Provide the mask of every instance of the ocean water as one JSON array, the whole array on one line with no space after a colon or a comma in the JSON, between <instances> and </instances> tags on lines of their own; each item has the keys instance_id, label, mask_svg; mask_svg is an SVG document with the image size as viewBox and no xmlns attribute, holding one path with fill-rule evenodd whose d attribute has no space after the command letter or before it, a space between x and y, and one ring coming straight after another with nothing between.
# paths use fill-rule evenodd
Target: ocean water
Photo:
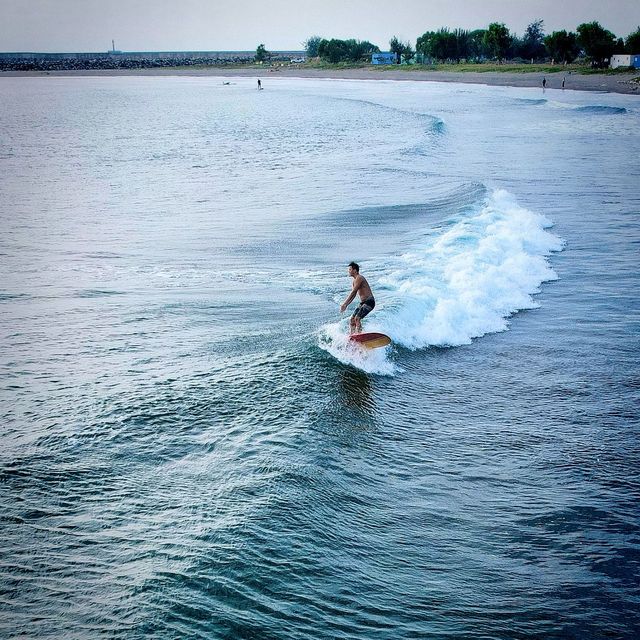
<instances>
[{"instance_id":1,"label":"ocean water","mask_svg":"<svg viewBox=\"0 0 640 640\"><path fill-rule=\"evenodd\" d=\"M2 400L1 463L0 636L10 638L404 639L635 638L640 636L639 254L640 242L640 102L636 96L411 82L266 79L258 92L254 80L207 78L48 78L0 78L0 377ZM366 353L348 346L339 305L351 288L345 265L358 260L378 300L364 327L389 333L393 346Z\"/></svg>"}]
</instances>

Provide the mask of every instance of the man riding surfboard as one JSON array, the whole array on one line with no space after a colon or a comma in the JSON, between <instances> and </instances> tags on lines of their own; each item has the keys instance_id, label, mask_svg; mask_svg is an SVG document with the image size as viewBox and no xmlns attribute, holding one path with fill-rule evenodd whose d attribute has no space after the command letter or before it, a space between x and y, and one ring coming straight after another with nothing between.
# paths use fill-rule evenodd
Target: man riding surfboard
<instances>
[{"instance_id":1,"label":"man riding surfboard","mask_svg":"<svg viewBox=\"0 0 640 640\"><path fill-rule=\"evenodd\" d=\"M350 318L350 334L362 332L361 320L373 310L375 306L375 301L370 286L365 278L359 272L360 268L357 263L351 262L348 266L348 273L353 279L352 290L339 308L342 314L358 294L361 301Z\"/></svg>"}]
</instances>

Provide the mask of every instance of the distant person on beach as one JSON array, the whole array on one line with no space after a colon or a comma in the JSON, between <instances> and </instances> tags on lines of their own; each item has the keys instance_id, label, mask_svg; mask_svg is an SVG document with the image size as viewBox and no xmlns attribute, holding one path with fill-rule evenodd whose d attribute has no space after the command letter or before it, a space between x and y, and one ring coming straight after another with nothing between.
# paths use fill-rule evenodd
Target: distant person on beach
<instances>
[{"instance_id":1,"label":"distant person on beach","mask_svg":"<svg viewBox=\"0 0 640 640\"><path fill-rule=\"evenodd\" d=\"M261 90L262 89L261 80L259 79L257 80L258 90Z\"/></svg>"},{"instance_id":2,"label":"distant person on beach","mask_svg":"<svg viewBox=\"0 0 640 640\"><path fill-rule=\"evenodd\" d=\"M547 88L546 87L546 77L543 77L542 84L543 89Z\"/></svg>"},{"instance_id":3,"label":"distant person on beach","mask_svg":"<svg viewBox=\"0 0 640 640\"><path fill-rule=\"evenodd\" d=\"M373 296L372 291L367 281L359 272L360 267L357 263L351 262L348 266L348 275L353 278L352 290L340 307L340 313L344 312L350 303L359 295L360 302L350 319L350 333L359 333L362 331L361 320L373 310L375 306L375 300Z\"/></svg>"},{"instance_id":4,"label":"distant person on beach","mask_svg":"<svg viewBox=\"0 0 640 640\"><path fill-rule=\"evenodd\" d=\"M562 84L562 88L564 91L565 87L565 82L566 78L564 77L563 76Z\"/></svg>"}]
</instances>

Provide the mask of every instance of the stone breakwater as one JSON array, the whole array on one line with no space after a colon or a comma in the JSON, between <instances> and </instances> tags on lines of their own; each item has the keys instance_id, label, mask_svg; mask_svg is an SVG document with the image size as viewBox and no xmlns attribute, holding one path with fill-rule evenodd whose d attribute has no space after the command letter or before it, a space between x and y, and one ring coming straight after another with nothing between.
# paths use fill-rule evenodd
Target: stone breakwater
<instances>
[{"instance_id":1,"label":"stone breakwater","mask_svg":"<svg viewBox=\"0 0 640 640\"><path fill-rule=\"evenodd\" d=\"M62 71L85 70L117 70L206 65L229 65L248 64L254 61L254 52L233 52L187 53L182 52L170 53L97 53L49 54L28 53L14 54L0 54L0 71ZM300 52L279 52L271 56L271 61L288 61L293 57L299 56Z\"/></svg>"}]
</instances>

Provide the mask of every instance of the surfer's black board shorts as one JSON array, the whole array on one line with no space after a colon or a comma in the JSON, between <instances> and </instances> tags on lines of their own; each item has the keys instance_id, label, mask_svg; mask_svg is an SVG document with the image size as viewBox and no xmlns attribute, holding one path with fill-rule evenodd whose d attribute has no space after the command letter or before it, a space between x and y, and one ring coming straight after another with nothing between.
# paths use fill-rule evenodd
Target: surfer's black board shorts
<instances>
[{"instance_id":1,"label":"surfer's black board shorts","mask_svg":"<svg viewBox=\"0 0 640 640\"><path fill-rule=\"evenodd\" d=\"M375 305L375 301L373 297L369 297L360 303L352 315L353 318L357 318L362 319L367 315L374 309Z\"/></svg>"}]
</instances>

